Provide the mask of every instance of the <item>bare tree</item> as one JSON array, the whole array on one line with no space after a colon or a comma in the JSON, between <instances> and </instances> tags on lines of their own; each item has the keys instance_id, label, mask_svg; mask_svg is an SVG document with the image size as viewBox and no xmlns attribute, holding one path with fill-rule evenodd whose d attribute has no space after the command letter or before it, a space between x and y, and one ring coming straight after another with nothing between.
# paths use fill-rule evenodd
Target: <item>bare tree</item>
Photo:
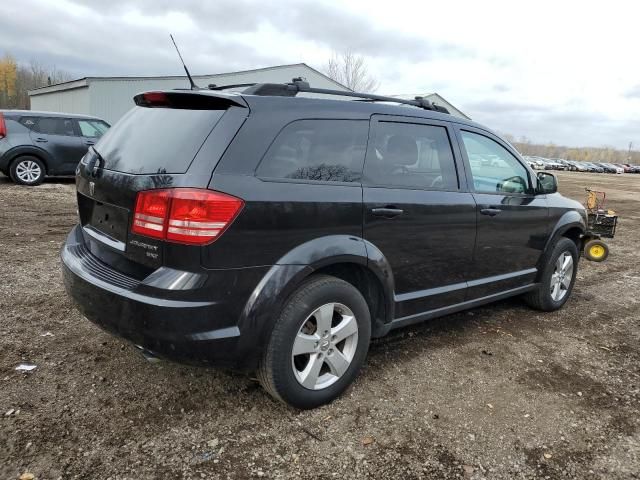
<instances>
[{"instance_id":1,"label":"bare tree","mask_svg":"<svg viewBox=\"0 0 640 480\"><path fill-rule=\"evenodd\" d=\"M0 108L11 108L28 109L30 105L28 91L41 87L67 81L72 78L71 74L56 67L45 66L35 61L31 61L28 65L17 63L11 55L7 54L2 58L0 58Z\"/></svg>"},{"instance_id":2,"label":"bare tree","mask_svg":"<svg viewBox=\"0 0 640 480\"><path fill-rule=\"evenodd\" d=\"M336 81L355 91L366 92L373 92L377 90L379 86L378 80L369 73L365 58L348 50L341 53L334 52L323 69L325 74Z\"/></svg>"}]
</instances>

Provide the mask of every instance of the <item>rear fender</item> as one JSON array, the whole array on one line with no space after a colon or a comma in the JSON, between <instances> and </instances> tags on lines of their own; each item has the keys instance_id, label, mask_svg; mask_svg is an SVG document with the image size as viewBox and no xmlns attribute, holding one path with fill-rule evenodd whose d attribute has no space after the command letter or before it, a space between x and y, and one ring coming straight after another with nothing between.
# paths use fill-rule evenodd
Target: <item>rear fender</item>
<instances>
[{"instance_id":1,"label":"rear fender","mask_svg":"<svg viewBox=\"0 0 640 480\"><path fill-rule=\"evenodd\" d=\"M18 157L28 155L34 156L40 159L45 165L45 169L48 171L52 161L51 155L43 149L29 145L20 145L7 150L0 160L0 168L7 169L10 167L12 161Z\"/></svg>"},{"instance_id":2,"label":"rear fender","mask_svg":"<svg viewBox=\"0 0 640 480\"><path fill-rule=\"evenodd\" d=\"M315 271L330 265L344 263L357 264L369 269L380 281L385 299L385 318L373 328L374 332L381 330L385 333L388 329L385 325L390 323L393 317L393 277L388 263L380 251L371 244L358 237L343 235L333 235L315 239L300 245L283 256L264 276L252 293L244 307L238 323L241 334L241 348L248 355L254 357L250 363L257 363L259 359L264 345L268 342L271 332L285 301L305 279Z\"/></svg>"}]
</instances>

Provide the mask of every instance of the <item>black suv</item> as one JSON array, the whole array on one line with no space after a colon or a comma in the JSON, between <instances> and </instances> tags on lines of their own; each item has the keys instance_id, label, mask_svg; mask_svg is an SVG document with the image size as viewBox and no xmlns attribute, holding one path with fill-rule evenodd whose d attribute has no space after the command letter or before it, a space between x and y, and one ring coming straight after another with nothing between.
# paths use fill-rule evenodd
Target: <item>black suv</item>
<instances>
[{"instance_id":1,"label":"black suv","mask_svg":"<svg viewBox=\"0 0 640 480\"><path fill-rule=\"evenodd\" d=\"M109 125L101 119L80 115L14 110L0 110L0 172L8 176L16 183L26 185L39 185L46 176L63 175L73 175L80 160L91 146L107 131Z\"/></svg>"},{"instance_id":2,"label":"black suv","mask_svg":"<svg viewBox=\"0 0 640 480\"><path fill-rule=\"evenodd\" d=\"M61 252L66 290L86 317L110 332L130 340L147 353L180 361L256 371L263 386L273 396L299 408L311 408L335 399L354 380L366 357L370 338L383 336L393 329L519 294L533 307L547 312L564 306L575 282L579 253L587 234L583 206L558 194L555 176L542 172L536 175L509 144L480 125L448 115L444 109L419 98L412 101L351 93L365 101L295 97L298 92L345 94L310 87L303 81L288 84L259 84L235 94L214 90L148 92L134 97L136 105L84 157L77 170L77 195L80 223L70 233ZM470 162L469 157L493 157L492 163Z\"/></svg>"}]
</instances>

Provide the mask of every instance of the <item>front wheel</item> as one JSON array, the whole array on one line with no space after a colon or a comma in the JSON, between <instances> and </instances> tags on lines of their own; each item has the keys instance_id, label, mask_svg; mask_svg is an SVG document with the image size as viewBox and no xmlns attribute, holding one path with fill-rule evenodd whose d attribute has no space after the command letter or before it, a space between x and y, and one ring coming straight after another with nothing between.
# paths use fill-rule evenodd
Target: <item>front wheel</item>
<instances>
[{"instance_id":1,"label":"front wheel","mask_svg":"<svg viewBox=\"0 0 640 480\"><path fill-rule=\"evenodd\" d=\"M577 274L578 254L577 246L572 240L563 237L559 239L547 256L540 277L540 284L538 288L524 296L525 302L533 308L544 311L552 311L560 309L567 301L574 286Z\"/></svg>"},{"instance_id":2,"label":"front wheel","mask_svg":"<svg viewBox=\"0 0 640 480\"><path fill-rule=\"evenodd\" d=\"M258 370L258 379L267 392L277 399L297 408L310 409L330 402L339 396L355 379L367 355L371 332L370 312L363 296L353 285L334 277L318 275L303 283L288 299L275 325Z\"/></svg>"}]
</instances>

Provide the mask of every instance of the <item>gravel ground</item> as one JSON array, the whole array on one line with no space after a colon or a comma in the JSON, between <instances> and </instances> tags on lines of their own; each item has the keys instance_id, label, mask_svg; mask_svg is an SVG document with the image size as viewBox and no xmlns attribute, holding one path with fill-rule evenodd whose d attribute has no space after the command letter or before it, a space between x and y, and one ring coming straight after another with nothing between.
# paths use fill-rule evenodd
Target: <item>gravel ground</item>
<instances>
[{"instance_id":1,"label":"gravel ground","mask_svg":"<svg viewBox=\"0 0 640 480\"><path fill-rule=\"evenodd\" d=\"M17 187L0 174L0 479L16 479L28 471L40 479L273 478L351 478L624 479L640 477L640 261L636 252L640 233L640 175L560 174L561 192L582 201L585 186L604 189L622 218L609 260L601 265L582 261L574 294L562 311L546 314L533 311L514 299L400 330L374 343L362 375L340 400L314 411L295 411L271 400L252 379L240 375L167 363L147 363L134 347L99 330L76 312L63 292L57 250L75 221L74 188L72 181L51 181L35 188ZM30 374L14 371L24 361L38 365Z\"/></svg>"}]
</instances>

